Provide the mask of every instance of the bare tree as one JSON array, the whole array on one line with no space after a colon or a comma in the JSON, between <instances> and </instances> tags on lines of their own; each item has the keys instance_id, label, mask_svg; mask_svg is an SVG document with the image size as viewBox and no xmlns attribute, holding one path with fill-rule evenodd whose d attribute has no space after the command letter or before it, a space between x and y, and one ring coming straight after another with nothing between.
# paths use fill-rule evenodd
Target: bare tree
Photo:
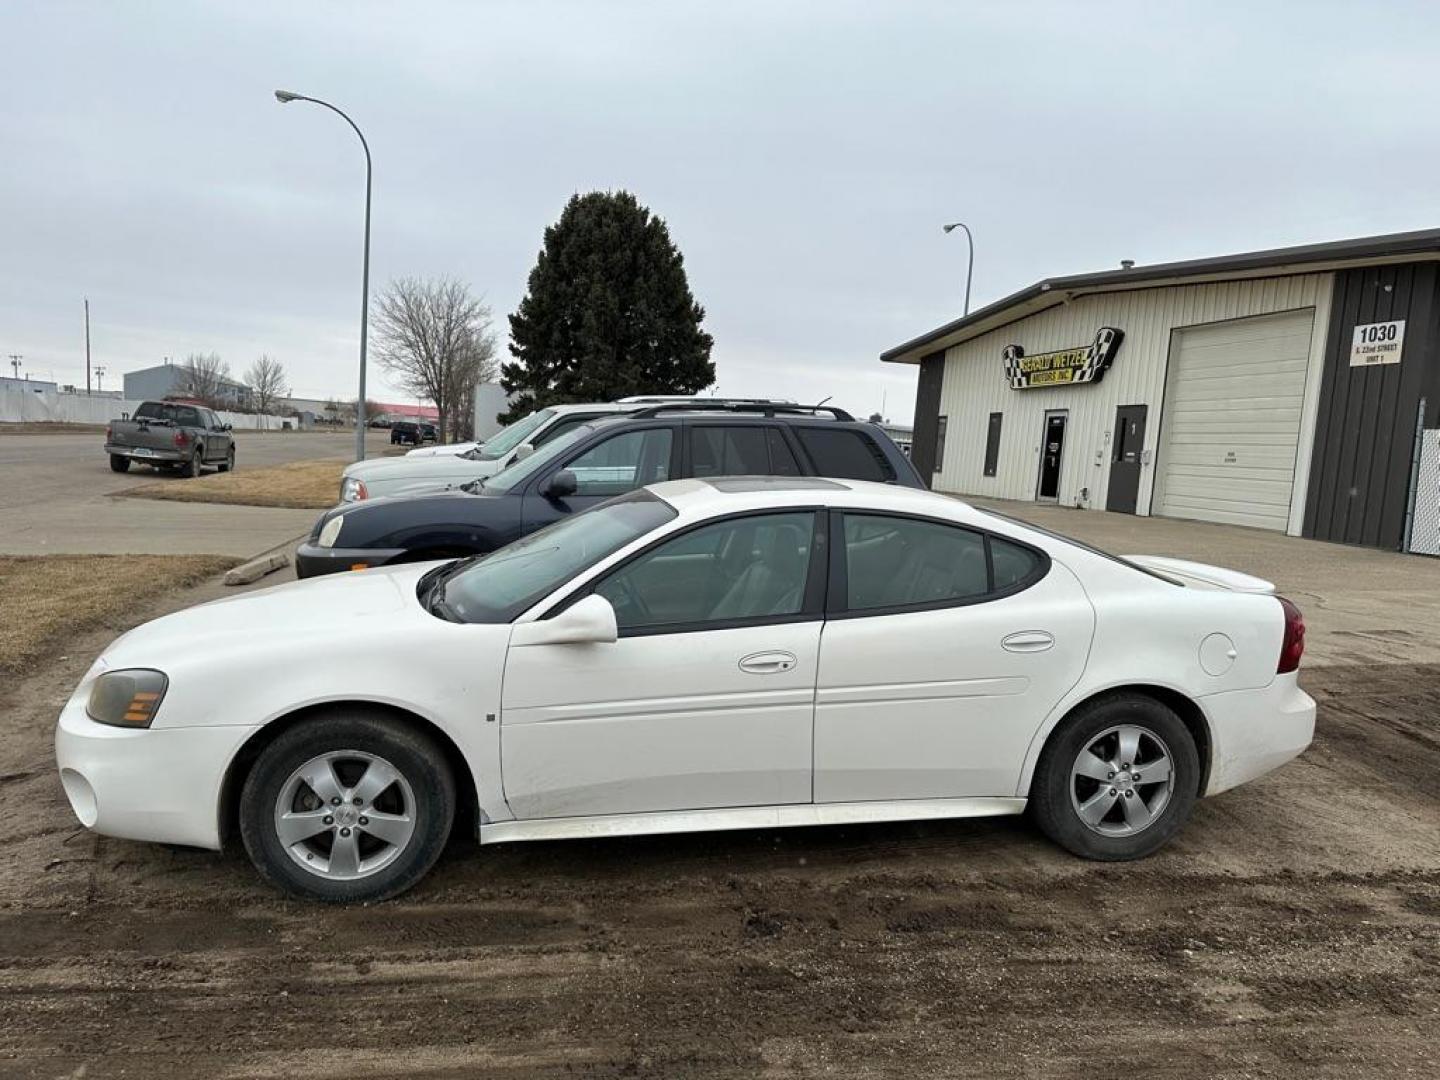
<instances>
[{"instance_id":1,"label":"bare tree","mask_svg":"<svg viewBox=\"0 0 1440 1080\"><path fill-rule=\"evenodd\" d=\"M211 407L223 407L232 403L222 393L223 386L230 381L230 370L228 365L217 353L191 353L179 368L179 373L175 386L178 395L193 398Z\"/></svg>"},{"instance_id":2,"label":"bare tree","mask_svg":"<svg viewBox=\"0 0 1440 1080\"><path fill-rule=\"evenodd\" d=\"M244 377L251 390L252 402L257 413L268 414L274 412L280 400L289 395L288 381L282 364L267 354L262 354L249 368Z\"/></svg>"},{"instance_id":3,"label":"bare tree","mask_svg":"<svg viewBox=\"0 0 1440 1080\"><path fill-rule=\"evenodd\" d=\"M434 403L439 415L439 438L443 443L455 428L461 402L471 396L474 385L495 375L495 340L490 309L461 282L447 278L428 280L404 278L392 281L377 299L373 323L379 361L399 386L413 396Z\"/></svg>"}]
</instances>

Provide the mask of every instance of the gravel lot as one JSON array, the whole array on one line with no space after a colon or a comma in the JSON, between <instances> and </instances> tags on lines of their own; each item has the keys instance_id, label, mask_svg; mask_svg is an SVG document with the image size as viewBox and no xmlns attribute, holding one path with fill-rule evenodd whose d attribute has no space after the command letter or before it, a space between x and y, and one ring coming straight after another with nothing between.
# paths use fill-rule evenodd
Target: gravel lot
<instances>
[{"instance_id":1,"label":"gravel lot","mask_svg":"<svg viewBox=\"0 0 1440 1080\"><path fill-rule=\"evenodd\" d=\"M1202 804L1179 844L1140 865L1106 866L1073 861L1017 820L741 833L478 848L462 838L423 886L399 902L336 911L283 901L258 883L239 851L219 855L95 838L73 823L54 774L50 738L60 703L107 638L135 621L221 593L213 584L175 596L72 643L67 656L28 681L0 685L0 979L0 1074L17 1076L506 1077L864 1076L1076 1077L1116 1071L1163 1077L1434 1077L1440 1057L1440 667L1414 663L1312 667L1304 681L1321 702L1317 744L1301 759L1267 778Z\"/></svg>"}]
</instances>

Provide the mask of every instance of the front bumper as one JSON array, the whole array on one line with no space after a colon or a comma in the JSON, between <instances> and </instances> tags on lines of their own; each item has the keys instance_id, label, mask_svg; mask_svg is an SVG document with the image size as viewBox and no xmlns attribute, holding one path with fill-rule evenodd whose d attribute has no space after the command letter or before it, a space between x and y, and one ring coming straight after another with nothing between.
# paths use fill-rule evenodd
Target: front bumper
<instances>
[{"instance_id":1,"label":"front bumper","mask_svg":"<svg viewBox=\"0 0 1440 1080\"><path fill-rule=\"evenodd\" d=\"M56 730L56 757L62 784L72 809L82 824L101 834L135 840L180 844L219 850L221 846L220 801L225 775L238 750L257 728L253 726L129 729L97 724L85 714L85 695L77 694L64 708Z\"/></svg>"},{"instance_id":2,"label":"front bumper","mask_svg":"<svg viewBox=\"0 0 1440 1080\"><path fill-rule=\"evenodd\" d=\"M1298 686L1297 672L1277 676L1268 686L1261 689L1226 692L1200 698L1199 702L1207 714L1212 742L1210 774L1204 795L1213 795L1265 774L1295 758L1311 744L1315 728L1316 702Z\"/></svg>"},{"instance_id":3,"label":"front bumper","mask_svg":"<svg viewBox=\"0 0 1440 1080\"><path fill-rule=\"evenodd\" d=\"M140 447L135 447L106 443L104 450L107 455L125 457L137 462L183 463L189 461L189 454L180 451Z\"/></svg>"},{"instance_id":4,"label":"front bumper","mask_svg":"<svg viewBox=\"0 0 1440 1080\"><path fill-rule=\"evenodd\" d=\"M295 554L297 578L303 579L326 574L386 565L406 552L402 549L360 549L326 548L307 541L298 547Z\"/></svg>"}]
</instances>

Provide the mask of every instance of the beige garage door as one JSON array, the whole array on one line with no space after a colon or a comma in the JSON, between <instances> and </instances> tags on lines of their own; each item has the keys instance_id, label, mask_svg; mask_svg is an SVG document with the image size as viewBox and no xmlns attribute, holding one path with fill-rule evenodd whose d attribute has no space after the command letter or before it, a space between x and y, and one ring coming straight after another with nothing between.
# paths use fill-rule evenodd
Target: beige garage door
<instances>
[{"instance_id":1,"label":"beige garage door","mask_svg":"<svg viewBox=\"0 0 1440 1080\"><path fill-rule=\"evenodd\" d=\"M1314 310L1305 311L1202 325L1176 331L1167 376L1153 511L1161 515L1285 530L1289 515Z\"/></svg>"}]
</instances>

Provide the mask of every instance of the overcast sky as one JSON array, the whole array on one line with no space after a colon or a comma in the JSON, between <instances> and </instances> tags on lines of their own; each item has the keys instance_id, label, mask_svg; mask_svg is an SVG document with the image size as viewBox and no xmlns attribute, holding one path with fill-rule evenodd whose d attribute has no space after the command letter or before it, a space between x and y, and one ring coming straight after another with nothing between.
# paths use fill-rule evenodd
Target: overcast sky
<instances>
[{"instance_id":1,"label":"overcast sky","mask_svg":"<svg viewBox=\"0 0 1440 1080\"><path fill-rule=\"evenodd\" d=\"M355 395L364 159L341 120L310 104L277 105L276 86L330 99L365 129L375 160L372 285L400 275L455 275L488 297L503 339L546 227L575 191L626 187L668 221L713 334L720 392L821 399L909 420L915 370L879 364L879 351L960 314L965 240L939 226L963 218L977 234L973 307L1055 274L1440 225L1440 144L1434 137L1440 4L1218 3L682 3L91 3L3 0L0 28L0 357L19 352L31 376L84 384L82 297L91 298L93 354L114 387L119 373L199 350L220 352L238 375L263 351L285 363L297 394ZM403 400L372 370L372 399Z\"/></svg>"}]
</instances>

